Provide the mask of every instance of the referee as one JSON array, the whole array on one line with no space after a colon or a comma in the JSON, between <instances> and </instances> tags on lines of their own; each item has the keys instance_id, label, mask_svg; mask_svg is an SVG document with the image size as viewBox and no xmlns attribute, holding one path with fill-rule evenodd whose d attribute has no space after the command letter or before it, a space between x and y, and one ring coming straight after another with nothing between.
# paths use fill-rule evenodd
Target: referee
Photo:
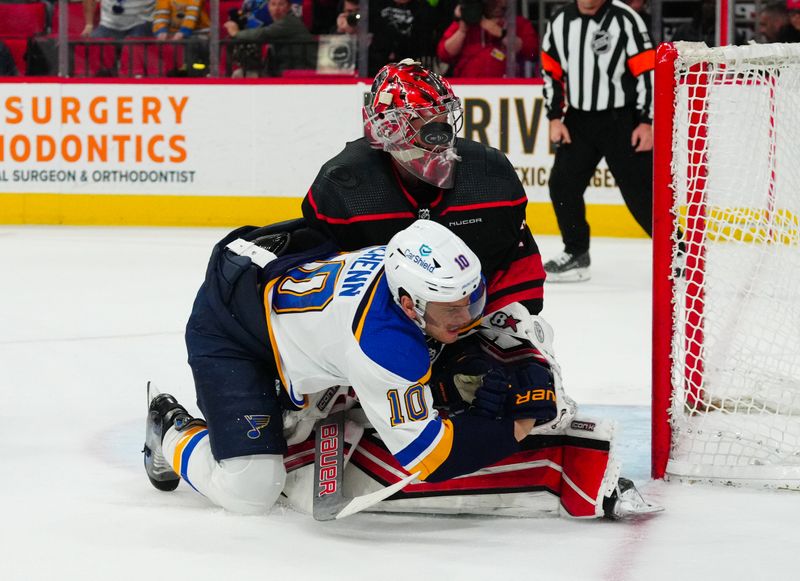
<instances>
[{"instance_id":1,"label":"referee","mask_svg":"<svg viewBox=\"0 0 800 581\"><path fill-rule=\"evenodd\" d=\"M652 230L652 100L655 54L643 20L635 11L619 0L575 0L554 13L549 20L543 41L541 60L545 84L544 91L550 139L557 147L549 183L550 195L564 244L564 252L543 265L549 281L580 281L590 279L590 229L587 222L583 195L598 163L604 157L628 208L641 227L651 236Z\"/></svg>"}]
</instances>

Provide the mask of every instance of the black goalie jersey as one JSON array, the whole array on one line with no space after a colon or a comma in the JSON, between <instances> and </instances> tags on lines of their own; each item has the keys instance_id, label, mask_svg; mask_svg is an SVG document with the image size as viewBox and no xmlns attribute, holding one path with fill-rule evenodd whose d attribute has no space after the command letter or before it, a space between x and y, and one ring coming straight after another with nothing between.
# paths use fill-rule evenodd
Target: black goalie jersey
<instances>
[{"instance_id":1,"label":"black goalie jersey","mask_svg":"<svg viewBox=\"0 0 800 581\"><path fill-rule=\"evenodd\" d=\"M405 188L388 154L371 148L365 138L346 144L342 152L324 164L302 203L303 214L309 224L335 240L343 250L356 250L367 246L386 244L392 236L419 218L431 219L444 225L464 240L480 259L489 284L486 312L490 313L513 302L520 302L534 315L542 310L544 273L538 248L525 221L527 198L519 179L507 158L497 150L473 141L457 139L455 145L461 161L456 164L454 188L445 190L434 189L429 192L411 192Z\"/></svg>"}]
</instances>

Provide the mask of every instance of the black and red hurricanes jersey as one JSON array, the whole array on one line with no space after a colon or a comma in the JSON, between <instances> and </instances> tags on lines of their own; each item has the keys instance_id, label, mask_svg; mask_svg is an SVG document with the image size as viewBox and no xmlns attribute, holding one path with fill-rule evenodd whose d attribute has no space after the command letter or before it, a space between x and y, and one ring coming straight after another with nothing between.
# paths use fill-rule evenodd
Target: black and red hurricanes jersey
<instances>
[{"instance_id":1,"label":"black and red hurricanes jersey","mask_svg":"<svg viewBox=\"0 0 800 581\"><path fill-rule=\"evenodd\" d=\"M309 224L335 240L343 250L353 250L372 245L386 244L392 236L419 218L427 218L443 224L464 240L480 259L489 285L487 314L513 302L520 302L534 315L542 310L544 273L538 248L525 221L527 197L512 165L500 151L473 141L457 139L455 146L461 160L456 165L453 189L433 191L429 201L420 202L420 197L404 187L387 153L373 149L364 138L346 144L343 151L323 165L302 204L303 214Z\"/></svg>"}]
</instances>

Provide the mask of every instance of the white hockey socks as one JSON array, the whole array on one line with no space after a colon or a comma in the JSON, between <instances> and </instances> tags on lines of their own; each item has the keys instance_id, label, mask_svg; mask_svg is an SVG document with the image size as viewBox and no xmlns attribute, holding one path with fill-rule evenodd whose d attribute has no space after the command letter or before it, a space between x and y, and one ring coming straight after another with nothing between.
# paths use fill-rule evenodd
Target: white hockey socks
<instances>
[{"instance_id":1,"label":"white hockey socks","mask_svg":"<svg viewBox=\"0 0 800 581\"><path fill-rule=\"evenodd\" d=\"M213 458L208 435L208 428L204 426L193 426L181 432L171 427L165 435L162 444L163 455L185 482L216 505L233 512L244 514L255 514L264 513L272 507L283 489L286 475L282 456L265 454L245 456L218 461Z\"/></svg>"}]
</instances>

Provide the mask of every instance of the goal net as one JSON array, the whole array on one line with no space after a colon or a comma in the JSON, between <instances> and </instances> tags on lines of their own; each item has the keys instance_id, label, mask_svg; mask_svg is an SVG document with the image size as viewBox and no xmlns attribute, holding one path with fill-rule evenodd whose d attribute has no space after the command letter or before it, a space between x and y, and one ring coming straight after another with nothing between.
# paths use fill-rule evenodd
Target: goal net
<instances>
[{"instance_id":1,"label":"goal net","mask_svg":"<svg viewBox=\"0 0 800 581\"><path fill-rule=\"evenodd\" d=\"M744 485L800 489L800 45L781 44L710 48L699 42L659 46L656 70L654 261L653 476Z\"/></svg>"}]
</instances>

